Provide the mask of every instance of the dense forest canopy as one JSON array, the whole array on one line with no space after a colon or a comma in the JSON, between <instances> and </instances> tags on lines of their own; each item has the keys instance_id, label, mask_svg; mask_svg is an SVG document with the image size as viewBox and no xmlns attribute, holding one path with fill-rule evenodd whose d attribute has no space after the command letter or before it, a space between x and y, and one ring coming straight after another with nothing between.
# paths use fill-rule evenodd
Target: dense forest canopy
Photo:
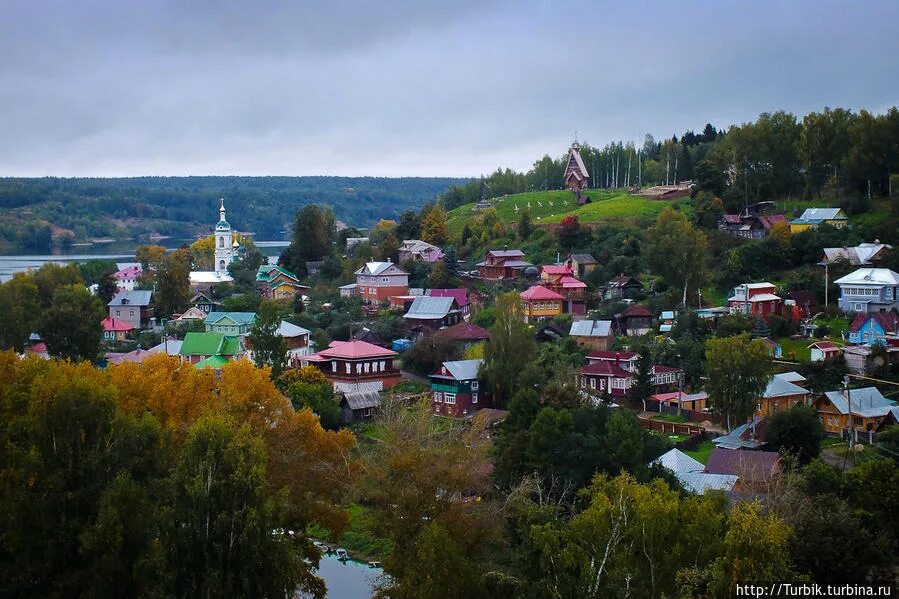
<instances>
[{"instance_id":1,"label":"dense forest canopy","mask_svg":"<svg viewBox=\"0 0 899 599\"><path fill-rule=\"evenodd\" d=\"M7 251L17 249L47 250L53 240L63 243L101 237L127 238L152 234L189 236L208 231L217 214L219 198L225 198L229 221L239 230L256 233L257 238L282 238L297 210L309 204L331 205L338 219L358 227L370 226L382 218L398 217L405 208L417 208L434 199L451 185L464 180L450 178L300 177L209 177L68 178L0 178L0 250Z\"/></svg>"},{"instance_id":2,"label":"dense forest canopy","mask_svg":"<svg viewBox=\"0 0 899 599\"><path fill-rule=\"evenodd\" d=\"M699 134L691 130L659 141L647 133L642 145L620 141L608 143L600 148L582 142L580 152L590 177L590 188L613 188L671 184L691 180L700 188L722 198L728 209L738 209L742 204L787 197L819 198L826 188L849 198L889 194L891 177L899 172L899 110L895 107L878 116L863 109L857 113L841 108L829 108L800 117L783 111L761 114L755 121L720 130L708 123ZM446 209L488 198L529 191L561 189L567 157L566 153L555 158L545 154L526 173L500 168L488 176L452 187L441 197Z\"/></svg>"}]
</instances>

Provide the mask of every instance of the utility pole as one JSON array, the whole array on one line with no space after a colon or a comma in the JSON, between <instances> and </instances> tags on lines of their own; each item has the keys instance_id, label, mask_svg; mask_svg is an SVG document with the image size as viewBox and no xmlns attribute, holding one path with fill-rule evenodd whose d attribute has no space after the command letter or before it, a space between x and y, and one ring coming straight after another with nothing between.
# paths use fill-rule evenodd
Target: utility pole
<instances>
[{"instance_id":1,"label":"utility pole","mask_svg":"<svg viewBox=\"0 0 899 599\"><path fill-rule=\"evenodd\" d=\"M850 383L848 374L844 378L844 383L848 406L849 428L849 437L848 448L851 453L853 451L855 434L852 409L851 404L851 392L849 386Z\"/></svg>"},{"instance_id":2,"label":"utility pole","mask_svg":"<svg viewBox=\"0 0 899 599\"><path fill-rule=\"evenodd\" d=\"M669 183L670 161L670 150L666 155L666 187Z\"/></svg>"},{"instance_id":3,"label":"utility pole","mask_svg":"<svg viewBox=\"0 0 899 599\"><path fill-rule=\"evenodd\" d=\"M628 151L628 157L627 172L626 177L625 186L629 188L630 186L631 161L631 153L629 149Z\"/></svg>"},{"instance_id":4,"label":"utility pole","mask_svg":"<svg viewBox=\"0 0 899 599\"><path fill-rule=\"evenodd\" d=\"M674 185L677 185L678 175L678 156L677 153L675 157L674 178Z\"/></svg>"},{"instance_id":5,"label":"utility pole","mask_svg":"<svg viewBox=\"0 0 899 599\"><path fill-rule=\"evenodd\" d=\"M638 161L638 188L642 189L642 151L637 153Z\"/></svg>"}]
</instances>

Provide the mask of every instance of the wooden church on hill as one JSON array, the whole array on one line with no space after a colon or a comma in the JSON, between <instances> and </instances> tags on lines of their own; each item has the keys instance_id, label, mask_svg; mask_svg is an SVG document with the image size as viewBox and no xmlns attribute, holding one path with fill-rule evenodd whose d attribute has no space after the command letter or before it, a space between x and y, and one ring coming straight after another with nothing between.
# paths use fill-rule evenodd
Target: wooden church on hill
<instances>
[{"instance_id":1,"label":"wooden church on hill","mask_svg":"<svg viewBox=\"0 0 899 599\"><path fill-rule=\"evenodd\" d=\"M588 186L589 175L579 151L580 147L575 139L569 151L568 161L564 175L565 187L570 190L577 192L584 189Z\"/></svg>"}]
</instances>

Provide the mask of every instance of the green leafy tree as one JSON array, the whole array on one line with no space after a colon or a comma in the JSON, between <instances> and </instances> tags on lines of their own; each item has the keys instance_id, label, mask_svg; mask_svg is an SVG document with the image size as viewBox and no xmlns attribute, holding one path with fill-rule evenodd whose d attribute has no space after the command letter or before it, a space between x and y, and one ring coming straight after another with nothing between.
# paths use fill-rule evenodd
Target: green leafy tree
<instances>
[{"instance_id":1,"label":"green leafy tree","mask_svg":"<svg viewBox=\"0 0 899 599\"><path fill-rule=\"evenodd\" d=\"M161 538L165 548L166 586L175 596L213 597L236 596L283 597L295 592L300 581L303 564L293 540L282 534L271 533L280 525L278 496L269 492L266 471L267 456L263 442L250 434L247 427L239 429L221 417L205 417L192 426L171 479L172 504L164 519Z\"/></svg>"},{"instance_id":2,"label":"green leafy tree","mask_svg":"<svg viewBox=\"0 0 899 599\"><path fill-rule=\"evenodd\" d=\"M295 410L308 409L318 415L323 427L329 430L338 430L342 422L342 414L332 385L325 377L320 370L312 366L305 366L300 368L285 372L278 380L278 385L289 398Z\"/></svg>"},{"instance_id":3,"label":"green leafy tree","mask_svg":"<svg viewBox=\"0 0 899 599\"><path fill-rule=\"evenodd\" d=\"M709 339L706 343L706 359L708 378L707 389L712 407L724 416L728 431L735 425L744 421L752 415L756 401L768 383L771 365L768 349L763 341L756 339L751 341L744 335L736 337Z\"/></svg>"},{"instance_id":4,"label":"green leafy tree","mask_svg":"<svg viewBox=\"0 0 899 599\"><path fill-rule=\"evenodd\" d=\"M101 322L106 315L106 311L98 299L78 283L59 287L54 294L52 305L46 309L39 325L41 336L47 344L48 351L53 355L74 360L95 360L99 355L102 332Z\"/></svg>"},{"instance_id":5,"label":"green leafy tree","mask_svg":"<svg viewBox=\"0 0 899 599\"><path fill-rule=\"evenodd\" d=\"M306 262L321 260L331 252L331 239L323 210L317 205L313 204L303 207L297 214L294 221L291 243L279 259L289 270L302 277L307 275Z\"/></svg>"},{"instance_id":6,"label":"green leafy tree","mask_svg":"<svg viewBox=\"0 0 899 599\"><path fill-rule=\"evenodd\" d=\"M104 306L109 304L109 303L118 291L118 283L116 278L112 272L106 272L101 275L99 281L97 290L97 294Z\"/></svg>"},{"instance_id":7,"label":"green leafy tree","mask_svg":"<svg viewBox=\"0 0 899 599\"><path fill-rule=\"evenodd\" d=\"M636 403L646 399L655 392L652 382L652 359L648 351L644 351L640 355L637 362L637 370L634 377L634 380L628 392L628 398Z\"/></svg>"},{"instance_id":8,"label":"green leafy tree","mask_svg":"<svg viewBox=\"0 0 899 599\"><path fill-rule=\"evenodd\" d=\"M18 353L22 351L30 334L36 330L38 322L37 316L40 312L40 306L38 298L38 288L32 275L23 273L15 273L12 279L0 285L0 348L14 348Z\"/></svg>"},{"instance_id":9,"label":"green leafy tree","mask_svg":"<svg viewBox=\"0 0 899 599\"><path fill-rule=\"evenodd\" d=\"M531 219L530 211L526 209L522 211L518 221L518 234L521 240L526 240L530 237L534 230L534 228Z\"/></svg>"},{"instance_id":10,"label":"green leafy tree","mask_svg":"<svg viewBox=\"0 0 899 599\"><path fill-rule=\"evenodd\" d=\"M724 213L724 207L722 201L707 191L700 191L693 200L694 208L694 221L697 226L704 229L717 229L718 222Z\"/></svg>"},{"instance_id":11,"label":"green leafy tree","mask_svg":"<svg viewBox=\"0 0 899 599\"><path fill-rule=\"evenodd\" d=\"M707 240L705 234L693 226L682 212L667 206L659 215L654 226L648 232L649 244L647 254L647 258L654 273L658 273L670 286L683 289L681 304L686 306L688 291L692 289L696 290L701 286L705 273L705 262L707 255Z\"/></svg>"},{"instance_id":12,"label":"green leafy tree","mask_svg":"<svg viewBox=\"0 0 899 599\"><path fill-rule=\"evenodd\" d=\"M264 300L260 303L258 316L248 340L252 346L253 360L257 367L270 367L272 380L277 379L287 364L287 346L283 337L277 333L281 324L281 308L276 302L269 300Z\"/></svg>"},{"instance_id":13,"label":"green leafy tree","mask_svg":"<svg viewBox=\"0 0 899 599\"><path fill-rule=\"evenodd\" d=\"M484 348L484 373L489 383L497 406L505 406L519 387L519 378L523 365L530 363L536 355L536 344L525 321L519 297L516 293L509 293L497 297L495 309L496 320L490 328L490 338Z\"/></svg>"},{"instance_id":14,"label":"green leafy tree","mask_svg":"<svg viewBox=\"0 0 899 599\"><path fill-rule=\"evenodd\" d=\"M158 267L156 274L156 308L160 316L168 316L172 314L182 313L189 307L191 295L190 280L191 261L188 248L181 248L165 255Z\"/></svg>"},{"instance_id":15,"label":"green leafy tree","mask_svg":"<svg viewBox=\"0 0 899 599\"><path fill-rule=\"evenodd\" d=\"M431 288L439 289L448 287L450 282L449 279L449 274L446 266L443 261L433 263L429 276L429 282Z\"/></svg>"},{"instance_id":16,"label":"green leafy tree","mask_svg":"<svg viewBox=\"0 0 899 599\"><path fill-rule=\"evenodd\" d=\"M801 463L806 464L819 455L823 430L820 419L813 408L801 404L797 404L788 410L780 410L770 417L765 431L767 444L772 451L786 452L797 456Z\"/></svg>"},{"instance_id":17,"label":"green leafy tree","mask_svg":"<svg viewBox=\"0 0 899 599\"><path fill-rule=\"evenodd\" d=\"M72 285L76 284L85 285L77 265L73 263L64 266L54 263L46 263L34 273L34 279L38 292L38 298L43 308L49 307L53 303L55 294L58 288L68 285Z\"/></svg>"}]
</instances>

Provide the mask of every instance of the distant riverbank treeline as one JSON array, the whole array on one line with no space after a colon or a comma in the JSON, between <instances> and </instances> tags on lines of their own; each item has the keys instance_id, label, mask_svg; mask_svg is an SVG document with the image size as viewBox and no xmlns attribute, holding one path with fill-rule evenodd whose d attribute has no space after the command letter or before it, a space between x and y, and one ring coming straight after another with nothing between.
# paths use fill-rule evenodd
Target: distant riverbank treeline
<instances>
[{"instance_id":1,"label":"distant riverbank treeline","mask_svg":"<svg viewBox=\"0 0 899 599\"><path fill-rule=\"evenodd\" d=\"M288 228L297 210L309 204L331 205L338 219L355 226L366 227L383 218L397 217L407 208L417 209L434 199L451 185L465 183L463 179L444 178L306 177L209 177L62 178L0 178L0 252L23 250L44 251L54 243L63 245L95 238L123 238L146 237L153 234L178 237L187 237L210 230L216 220L219 198L225 198L229 221L237 230L253 232L264 238L277 239Z\"/></svg>"},{"instance_id":2,"label":"distant riverbank treeline","mask_svg":"<svg viewBox=\"0 0 899 599\"><path fill-rule=\"evenodd\" d=\"M582 142L580 152L591 177L590 188L614 188L655 185L693 180L700 188L722 198L730 211L749 203L787 197L816 198L826 189L852 204L870 196L898 193L896 178L899 171L899 110L895 106L879 116L863 110L857 113L841 108L829 108L800 117L781 111L761 114L756 121L720 130L708 123L699 134L691 130L659 141L647 133L642 145L620 141L607 144L601 148ZM452 187L441 197L445 207L450 209L482 199L529 191L561 189L568 151L555 158L545 154L526 173L500 168L488 176Z\"/></svg>"}]
</instances>

